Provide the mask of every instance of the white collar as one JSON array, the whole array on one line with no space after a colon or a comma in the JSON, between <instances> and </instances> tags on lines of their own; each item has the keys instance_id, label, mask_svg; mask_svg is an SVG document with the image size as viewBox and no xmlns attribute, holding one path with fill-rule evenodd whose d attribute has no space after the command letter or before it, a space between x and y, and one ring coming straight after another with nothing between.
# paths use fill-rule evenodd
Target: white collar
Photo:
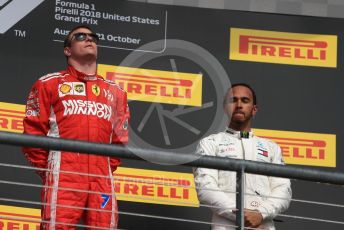
<instances>
[{"instance_id":1,"label":"white collar","mask_svg":"<svg viewBox=\"0 0 344 230\"><path fill-rule=\"evenodd\" d=\"M226 133L230 134L230 135L240 139L241 138L252 138L253 136L253 132L252 130L248 132L249 131L239 131L232 129L228 127L227 127L225 131Z\"/></svg>"}]
</instances>

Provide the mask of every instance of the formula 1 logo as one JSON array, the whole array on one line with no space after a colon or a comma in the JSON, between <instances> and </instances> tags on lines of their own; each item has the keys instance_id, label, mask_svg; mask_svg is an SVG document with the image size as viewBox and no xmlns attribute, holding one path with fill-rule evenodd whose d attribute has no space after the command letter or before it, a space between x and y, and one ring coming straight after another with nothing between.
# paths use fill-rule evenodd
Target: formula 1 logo
<instances>
[{"instance_id":1,"label":"formula 1 logo","mask_svg":"<svg viewBox=\"0 0 344 230\"><path fill-rule=\"evenodd\" d=\"M0 0L0 22L1 20L0 29L0 34L4 34L9 29L13 26L28 14L45 0Z\"/></svg>"},{"instance_id":2,"label":"formula 1 logo","mask_svg":"<svg viewBox=\"0 0 344 230\"><path fill-rule=\"evenodd\" d=\"M1 1L0 2L0 6L1 8L0 9L4 8L7 4L8 5L9 2L11 2L11 0L3 0Z\"/></svg>"}]
</instances>

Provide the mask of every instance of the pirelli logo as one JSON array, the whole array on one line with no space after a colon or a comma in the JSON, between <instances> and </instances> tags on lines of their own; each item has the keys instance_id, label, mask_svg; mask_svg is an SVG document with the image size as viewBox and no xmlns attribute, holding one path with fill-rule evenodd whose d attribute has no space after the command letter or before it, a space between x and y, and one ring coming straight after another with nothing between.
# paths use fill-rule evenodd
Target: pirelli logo
<instances>
[{"instance_id":1,"label":"pirelli logo","mask_svg":"<svg viewBox=\"0 0 344 230\"><path fill-rule=\"evenodd\" d=\"M308 34L294 33L289 33L247 29L231 28L230 31L230 50L229 58L232 60L236 60L273 63L310 66L331 67L337 67L337 35L331 35Z\"/></svg>"},{"instance_id":2,"label":"pirelli logo","mask_svg":"<svg viewBox=\"0 0 344 230\"><path fill-rule=\"evenodd\" d=\"M115 82L123 88L128 94L128 99L133 100L161 103L195 106L202 106L202 75L198 74L174 72L154 70L106 65L100 64L98 66L98 74L106 78Z\"/></svg>"},{"instance_id":3,"label":"pirelli logo","mask_svg":"<svg viewBox=\"0 0 344 230\"><path fill-rule=\"evenodd\" d=\"M115 190L118 200L123 200L128 201L159 204L182 206L198 207L199 203L195 187L193 174L150 170L135 169L120 167L115 171Z\"/></svg>"},{"instance_id":4,"label":"pirelli logo","mask_svg":"<svg viewBox=\"0 0 344 230\"><path fill-rule=\"evenodd\" d=\"M35 230L39 230L40 228L40 220L41 222L40 213L40 209L24 208L20 207L10 206L0 205L0 229L8 229L8 230L12 229Z\"/></svg>"},{"instance_id":5,"label":"pirelli logo","mask_svg":"<svg viewBox=\"0 0 344 230\"><path fill-rule=\"evenodd\" d=\"M309 133L299 132L281 131L271 130L255 129L254 131L256 135L270 139L276 142L281 147L283 154L285 162L288 164L304 165L313 166L336 167L336 135L330 134Z\"/></svg>"},{"instance_id":6,"label":"pirelli logo","mask_svg":"<svg viewBox=\"0 0 344 230\"><path fill-rule=\"evenodd\" d=\"M25 113L25 106L23 105L0 102L0 131L14 132L18 133L22 133L23 131L23 120Z\"/></svg>"}]
</instances>

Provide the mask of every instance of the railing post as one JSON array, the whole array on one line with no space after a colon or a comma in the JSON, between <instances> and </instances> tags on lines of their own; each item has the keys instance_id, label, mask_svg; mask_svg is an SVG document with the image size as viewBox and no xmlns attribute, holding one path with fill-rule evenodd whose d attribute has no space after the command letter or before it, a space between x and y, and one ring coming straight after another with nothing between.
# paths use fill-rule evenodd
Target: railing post
<instances>
[{"instance_id":1,"label":"railing post","mask_svg":"<svg viewBox=\"0 0 344 230\"><path fill-rule=\"evenodd\" d=\"M243 230L244 228L244 202L245 186L244 167L240 167L242 168L236 173L236 210L237 208L236 215L236 225L238 230Z\"/></svg>"}]
</instances>

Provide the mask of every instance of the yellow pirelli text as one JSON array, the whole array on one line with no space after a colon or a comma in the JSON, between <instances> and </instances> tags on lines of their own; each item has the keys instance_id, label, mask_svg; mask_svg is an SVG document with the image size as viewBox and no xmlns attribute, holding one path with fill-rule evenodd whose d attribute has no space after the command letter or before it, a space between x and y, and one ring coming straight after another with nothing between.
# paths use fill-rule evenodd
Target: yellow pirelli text
<instances>
[{"instance_id":1,"label":"yellow pirelli text","mask_svg":"<svg viewBox=\"0 0 344 230\"><path fill-rule=\"evenodd\" d=\"M22 133L23 131L23 120L25 113L25 105L15 104L10 103L0 102L0 131L14 132L18 133Z\"/></svg>"},{"instance_id":2,"label":"yellow pirelli text","mask_svg":"<svg viewBox=\"0 0 344 230\"><path fill-rule=\"evenodd\" d=\"M40 228L40 209L25 208L21 207L10 206L0 205L0 230L39 230Z\"/></svg>"},{"instance_id":3,"label":"yellow pirelli text","mask_svg":"<svg viewBox=\"0 0 344 230\"><path fill-rule=\"evenodd\" d=\"M270 139L276 142L280 146L286 163L291 164L313 166L336 167L336 135L332 134L310 133L302 132L282 131L274 130L254 129L255 134L258 136Z\"/></svg>"},{"instance_id":4,"label":"yellow pirelli text","mask_svg":"<svg viewBox=\"0 0 344 230\"><path fill-rule=\"evenodd\" d=\"M115 190L118 200L147 203L170 205L180 206L199 207L199 203L195 187L193 174L172 172L149 170L119 167L114 173L115 179Z\"/></svg>"},{"instance_id":5,"label":"yellow pirelli text","mask_svg":"<svg viewBox=\"0 0 344 230\"><path fill-rule=\"evenodd\" d=\"M149 102L173 104L179 105L198 106L202 106L202 74L176 72L126 67L98 64L98 74L105 78L113 81L122 87L128 93L128 99Z\"/></svg>"},{"instance_id":6,"label":"yellow pirelli text","mask_svg":"<svg viewBox=\"0 0 344 230\"><path fill-rule=\"evenodd\" d=\"M230 28L230 46L229 57L231 60L235 60L272 63L309 66L330 67L337 67L337 35L308 34L300 33L291 33L271 31L246 29L234 28Z\"/></svg>"}]
</instances>

